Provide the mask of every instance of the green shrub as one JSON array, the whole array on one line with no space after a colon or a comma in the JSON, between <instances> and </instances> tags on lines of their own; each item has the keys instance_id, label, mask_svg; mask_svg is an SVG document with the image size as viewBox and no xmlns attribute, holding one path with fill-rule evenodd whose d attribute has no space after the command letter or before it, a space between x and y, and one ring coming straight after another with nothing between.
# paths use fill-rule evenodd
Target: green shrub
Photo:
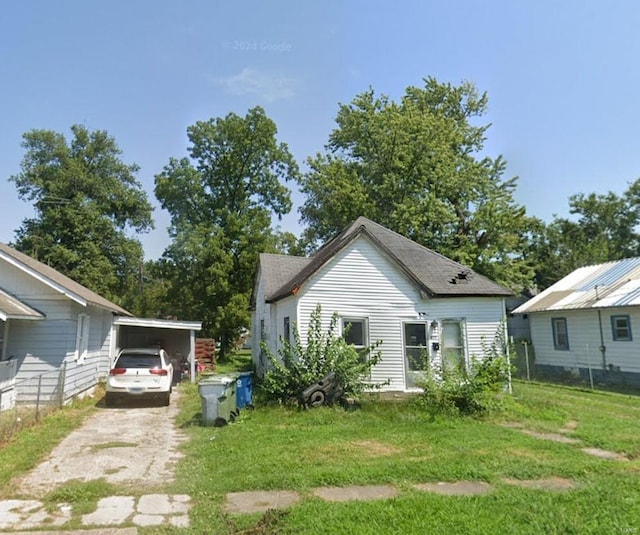
<instances>
[{"instance_id":1,"label":"green shrub","mask_svg":"<svg viewBox=\"0 0 640 535\"><path fill-rule=\"evenodd\" d=\"M454 415L474 415L486 413L503 408L504 404L504 395L510 380L510 367L508 359L497 351L494 346L482 360L472 357L471 362L468 366L464 364L448 366L444 366L439 370L434 370L432 366L427 365L423 379L418 382L424 392L420 397L420 404L433 415L437 414Z\"/></svg>"},{"instance_id":2,"label":"green shrub","mask_svg":"<svg viewBox=\"0 0 640 535\"><path fill-rule=\"evenodd\" d=\"M263 341L261 348L267 356L270 363L270 368L265 375L262 386L268 401L286 402L299 399L301 392L333 371L346 397L356 398L367 388L376 387L368 381L371 369L380 361L380 353L376 350L381 342L377 342L363 351L348 343L337 332L339 317L337 313L333 314L327 332L322 331L321 306L317 305L310 318L306 346L301 343L300 336L296 325L293 326L294 343L281 339L281 347L276 358Z\"/></svg>"}]
</instances>

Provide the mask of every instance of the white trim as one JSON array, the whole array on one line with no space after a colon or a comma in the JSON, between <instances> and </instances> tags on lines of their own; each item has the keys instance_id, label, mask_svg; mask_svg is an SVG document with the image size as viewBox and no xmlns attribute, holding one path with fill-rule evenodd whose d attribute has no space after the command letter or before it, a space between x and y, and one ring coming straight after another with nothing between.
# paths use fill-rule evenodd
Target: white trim
<instances>
[{"instance_id":1,"label":"white trim","mask_svg":"<svg viewBox=\"0 0 640 535\"><path fill-rule=\"evenodd\" d=\"M165 320L160 319L119 316L114 319L113 324L121 326L151 327L158 328L190 330L194 330L198 331L202 329L202 322L193 321Z\"/></svg>"}]
</instances>

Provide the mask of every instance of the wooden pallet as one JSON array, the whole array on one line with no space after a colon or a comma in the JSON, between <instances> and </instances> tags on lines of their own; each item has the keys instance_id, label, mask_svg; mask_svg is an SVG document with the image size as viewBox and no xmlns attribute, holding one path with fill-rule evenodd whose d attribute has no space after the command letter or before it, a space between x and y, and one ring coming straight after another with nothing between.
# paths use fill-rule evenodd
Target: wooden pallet
<instances>
[{"instance_id":1,"label":"wooden pallet","mask_svg":"<svg viewBox=\"0 0 640 535\"><path fill-rule=\"evenodd\" d=\"M214 371L216 366L216 360L215 355L216 347L216 343L214 339L204 338L197 338L195 342L195 355L198 362L206 371Z\"/></svg>"}]
</instances>

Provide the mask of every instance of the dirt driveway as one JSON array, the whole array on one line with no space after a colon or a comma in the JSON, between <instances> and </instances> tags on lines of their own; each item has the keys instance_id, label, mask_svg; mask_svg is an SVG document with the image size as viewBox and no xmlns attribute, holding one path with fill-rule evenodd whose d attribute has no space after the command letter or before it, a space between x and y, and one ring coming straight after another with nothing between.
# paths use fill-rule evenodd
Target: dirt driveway
<instances>
[{"instance_id":1,"label":"dirt driveway","mask_svg":"<svg viewBox=\"0 0 640 535\"><path fill-rule=\"evenodd\" d=\"M40 497L61 485L72 480L86 481L103 478L109 482L139 489L151 489L155 486L165 484L173 480L176 461L181 457L178 447L187 437L175 427L175 418L178 412L177 403L180 392L173 390L170 407L157 407L139 403L113 408L100 407L98 411L78 429L67 436L42 463L17 482L17 492L21 495L36 498Z\"/></svg>"}]
</instances>

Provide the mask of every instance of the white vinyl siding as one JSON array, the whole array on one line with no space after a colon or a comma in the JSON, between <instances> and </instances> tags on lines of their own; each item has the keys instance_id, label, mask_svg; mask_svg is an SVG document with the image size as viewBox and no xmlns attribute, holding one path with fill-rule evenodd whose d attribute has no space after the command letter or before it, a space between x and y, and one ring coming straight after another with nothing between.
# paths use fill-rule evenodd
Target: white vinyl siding
<instances>
[{"instance_id":1,"label":"white vinyl siding","mask_svg":"<svg viewBox=\"0 0 640 535\"><path fill-rule=\"evenodd\" d=\"M336 312L342 317L367 318L370 344L382 339L381 351L382 359L372 372L371 380L380 382L389 381L384 390L395 391L406 389L405 379L403 323L421 320L428 322L451 318L464 321L466 328L466 354L481 357L487 344L491 344L503 327L504 311L503 299L497 298L452 298L423 300L415 287L398 268L365 237L360 236L342 250L306 282L302 286L298 294L298 317L304 344L310 316L318 303L322 305L324 329L328 328L332 313Z\"/></svg>"},{"instance_id":2,"label":"white vinyl siding","mask_svg":"<svg viewBox=\"0 0 640 535\"><path fill-rule=\"evenodd\" d=\"M557 366L569 369L593 367L601 370L604 364L619 367L622 372L640 373L640 347L635 339L630 343L618 343L613 340L611 326L611 315L628 315L631 325L640 322L640 310L633 307L621 307L601 310L599 315L597 310L566 310L561 313L566 319L570 340L570 347L568 351L556 350L553 345L551 317L561 317L559 312L547 312L529 313L532 340L536 357L536 364ZM600 336L601 328L606 350L604 363L600 349L602 342Z\"/></svg>"}]
</instances>

